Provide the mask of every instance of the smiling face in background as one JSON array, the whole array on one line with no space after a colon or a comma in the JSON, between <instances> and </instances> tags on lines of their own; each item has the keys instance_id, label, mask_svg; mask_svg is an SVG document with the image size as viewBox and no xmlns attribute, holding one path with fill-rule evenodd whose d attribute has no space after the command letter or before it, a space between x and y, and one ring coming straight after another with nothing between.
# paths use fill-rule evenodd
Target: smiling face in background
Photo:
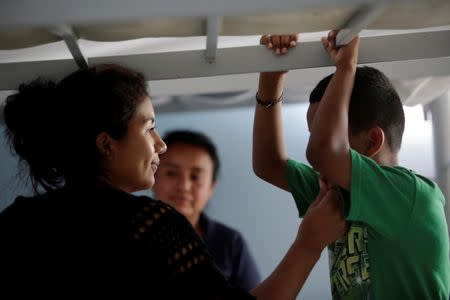
<instances>
[{"instance_id":1,"label":"smiling face in background","mask_svg":"<svg viewBox=\"0 0 450 300\"><path fill-rule=\"evenodd\" d=\"M161 157L160 166L156 176L156 181L153 187L154 193L156 198L171 205L181 213L195 226L202 212L215 189L215 181L213 180L214 164L208 152L200 147L183 143L174 143L169 146L167 152Z\"/></svg>"}]
</instances>

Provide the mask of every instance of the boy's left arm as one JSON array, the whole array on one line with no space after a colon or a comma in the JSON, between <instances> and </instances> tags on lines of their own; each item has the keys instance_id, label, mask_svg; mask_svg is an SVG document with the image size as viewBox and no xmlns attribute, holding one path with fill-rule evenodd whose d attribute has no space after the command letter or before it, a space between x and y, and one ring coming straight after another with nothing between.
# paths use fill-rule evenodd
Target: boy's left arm
<instances>
[{"instance_id":1,"label":"boy's left arm","mask_svg":"<svg viewBox=\"0 0 450 300\"><path fill-rule=\"evenodd\" d=\"M336 31L331 31L327 38L322 38L323 45L336 67L336 71L332 78L318 107L311 128L311 132L306 155L309 162L323 177L327 178L329 182L336 184L347 190L350 190L351 174L351 161L349 140L348 117L349 104L353 86L356 70L359 41L359 37L354 38L349 44L338 49L335 44Z\"/></svg>"}]
</instances>

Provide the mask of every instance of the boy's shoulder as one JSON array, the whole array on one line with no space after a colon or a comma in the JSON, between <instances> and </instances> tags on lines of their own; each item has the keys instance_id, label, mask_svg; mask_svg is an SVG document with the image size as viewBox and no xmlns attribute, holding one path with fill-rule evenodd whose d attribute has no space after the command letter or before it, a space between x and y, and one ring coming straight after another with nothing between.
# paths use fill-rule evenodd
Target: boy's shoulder
<instances>
[{"instance_id":1,"label":"boy's shoulder","mask_svg":"<svg viewBox=\"0 0 450 300\"><path fill-rule=\"evenodd\" d=\"M410 169L403 166L394 166L392 167L383 167L383 169L388 170L392 173L395 173L398 177L402 177L407 180L399 181L402 183L397 188L405 188L405 183L409 185L414 188L415 198L424 198L431 199L429 198L437 199L441 202L445 203L445 199L441 190L439 186L435 181L428 177L418 173L415 171Z\"/></svg>"},{"instance_id":2,"label":"boy's shoulder","mask_svg":"<svg viewBox=\"0 0 450 300\"><path fill-rule=\"evenodd\" d=\"M433 180L412 170L402 167L397 167L404 170L404 172L409 172L413 177L415 181L416 187L416 193L418 197L429 198L439 198L444 204L445 199L441 190L438 184Z\"/></svg>"},{"instance_id":3,"label":"boy's shoulder","mask_svg":"<svg viewBox=\"0 0 450 300\"><path fill-rule=\"evenodd\" d=\"M438 185L435 181L430 178L419 173L411 169L407 168L403 166L394 166L390 167L383 167L386 168L391 168L395 170L399 173L403 174L410 177L422 186L424 187L428 187L432 189L439 189Z\"/></svg>"},{"instance_id":4,"label":"boy's shoulder","mask_svg":"<svg viewBox=\"0 0 450 300\"><path fill-rule=\"evenodd\" d=\"M352 184L362 184L366 185L369 181L373 187L374 185L386 188L387 187L391 187L405 191L408 190L415 193L425 192L429 193L435 191L441 194L441 192L436 182L429 178L416 172L407 167L398 165L394 166L389 166L381 165L372 159L356 152L357 151L352 150Z\"/></svg>"},{"instance_id":5,"label":"boy's shoulder","mask_svg":"<svg viewBox=\"0 0 450 300\"><path fill-rule=\"evenodd\" d=\"M375 160L356 151L351 148L352 166L352 172L361 173L378 173L382 177L391 175L395 177L403 177L408 178L412 180L421 176L412 170L403 166L397 165L384 165L380 164Z\"/></svg>"}]
</instances>

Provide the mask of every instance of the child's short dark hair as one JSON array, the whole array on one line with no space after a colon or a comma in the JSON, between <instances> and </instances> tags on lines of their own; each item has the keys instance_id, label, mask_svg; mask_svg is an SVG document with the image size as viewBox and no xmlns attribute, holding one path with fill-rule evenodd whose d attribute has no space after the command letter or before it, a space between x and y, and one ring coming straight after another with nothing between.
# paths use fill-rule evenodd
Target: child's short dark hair
<instances>
[{"instance_id":1,"label":"child's short dark hair","mask_svg":"<svg viewBox=\"0 0 450 300\"><path fill-rule=\"evenodd\" d=\"M216 181L219 171L220 163L216 147L209 137L202 133L189 130L175 130L167 133L163 138L163 139L169 149L170 145L182 143L203 149L208 153L213 163L213 180Z\"/></svg>"},{"instance_id":2,"label":"child's short dark hair","mask_svg":"<svg viewBox=\"0 0 450 300\"><path fill-rule=\"evenodd\" d=\"M401 146L404 129L405 120L403 107L399 96L389 79L381 72L375 68L364 66L366 67L358 67L356 71L355 80L350 102L349 113L349 127L352 134L356 134L375 126L382 128L386 135L388 144L393 152L398 152ZM327 87L333 75L333 73L321 80L311 92L309 102L313 103L321 101Z\"/></svg>"}]
</instances>

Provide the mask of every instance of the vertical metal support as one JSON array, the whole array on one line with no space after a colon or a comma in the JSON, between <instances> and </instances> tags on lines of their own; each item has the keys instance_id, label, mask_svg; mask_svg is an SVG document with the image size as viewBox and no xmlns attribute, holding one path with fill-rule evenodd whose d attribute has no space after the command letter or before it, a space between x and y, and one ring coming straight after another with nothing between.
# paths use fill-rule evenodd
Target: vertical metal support
<instances>
[{"instance_id":1,"label":"vertical metal support","mask_svg":"<svg viewBox=\"0 0 450 300\"><path fill-rule=\"evenodd\" d=\"M206 47L205 58L208 63L214 63L216 58L216 53L218 42L218 38L220 34L220 30L222 25L222 17L214 16L209 16L208 18L207 16L206 27Z\"/></svg>"},{"instance_id":2,"label":"vertical metal support","mask_svg":"<svg viewBox=\"0 0 450 300\"><path fill-rule=\"evenodd\" d=\"M76 39L78 39L74 33L71 27L64 25L57 27L51 29L51 32L61 37L65 42L67 46L75 61L80 69L84 69L88 68L88 64L87 60L83 54Z\"/></svg>"},{"instance_id":3,"label":"vertical metal support","mask_svg":"<svg viewBox=\"0 0 450 300\"><path fill-rule=\"evenodd\" d=\"M367 28L369 24L375 20L385 9L389 1L379 1L379 2L367 4L363 5L355 14L350 17L341 29L336 37L336 46L342 46L347 44L361 31Z\"/></svg>"},{"instance_id":4,"label":"vertical metal support","mask_svg":"<svg viewBox=\"0 0 450 300\"><path fill-rule=\"evenodd\" d=\"M450 91L428 104L432 115L434 149L435 155L436 179L446 199L445 210L447 222L447 225L450 225L450 146Z\"/></svg>"}]
</instances>

